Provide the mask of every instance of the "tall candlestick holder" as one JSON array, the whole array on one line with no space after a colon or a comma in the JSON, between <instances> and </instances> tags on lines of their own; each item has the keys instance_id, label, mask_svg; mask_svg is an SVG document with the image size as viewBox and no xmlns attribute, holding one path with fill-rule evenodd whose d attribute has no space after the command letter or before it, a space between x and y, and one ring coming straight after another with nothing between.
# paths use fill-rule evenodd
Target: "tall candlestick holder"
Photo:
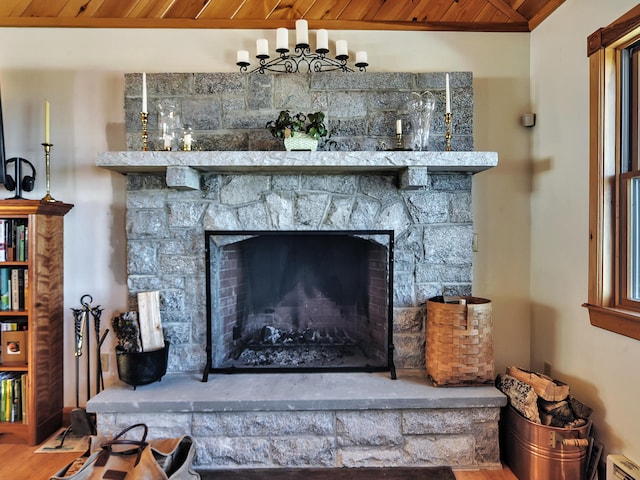
<instances>
[{"instance_id":1,"label":"tall candlestick holder","mask_svg":"<svg viewBox=\"0 0 640 480\"><path fill-rule=\"evenodd\" d=\"M51 196L50 191L50 154L53 144L47 143L43 143L42 145L44 149L45 157L46 179L46 195L42 199L42 201L51 202L56 202L56 200Z\"/></svg>"},{"instance_id":2,"label":"tall candlestick holder","mask_svg":"<svg viewBox=\"0 0 640 480\"><path fill-rule=\"evenodd\" d=\"M148 112L141 112L142 133L143 151L147 151L148 149L148 132L147 128L148 124Z\"/></svg>"},{"instance_id":3,"label":"tall candlestick holder","mask_svg":"<svg viewBox=\"0 0 640 480\"><path fill-rule=\"evenodd\" d=\"M446 145L445 150L447 151L451 151L451 127L452 115L449 111L448 113L445 113L445 120L446 130L445 135Z\"/></svg>"}]
</instances>

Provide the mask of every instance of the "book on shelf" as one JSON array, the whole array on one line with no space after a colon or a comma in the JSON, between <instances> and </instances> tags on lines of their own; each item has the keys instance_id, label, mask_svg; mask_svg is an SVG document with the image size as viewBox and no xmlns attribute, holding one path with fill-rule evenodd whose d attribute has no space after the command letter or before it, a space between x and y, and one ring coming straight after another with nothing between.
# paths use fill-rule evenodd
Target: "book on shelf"
<instances>
[{"instance_id":1,"label":"book on shelf","mask_svg":"<svg viewBox=\"0 0 640 480\"><path fill-rule=\"evenodd\" d=\"M14 311L25 310L26 306L25 299L25 289L29 286L24 283L28 281L28 271L24 268L16 268L0 267L0 310L12 310Z\"/></svg>"},{"instance_id":2,"label":"book on shelf","mask_svg":"<svg viewBox=\"0 0 640 480\"><path fill-rule=\"evenodd\" d=\"M26 420L26 404L24 394L27 383L27 374L24 372L0 372L0 421L5 422L20 422L24 423Z\"/></svg>"},{"instance_id":3,"label":"book on shelf","mask_svg":"<svg viewBox=\"0 0 640 480\"><path fill-rule=\"evenodd\" d=\"M0 267L0 310L7 311L5 310L10 310L10 269L5 267Z\"/></svg>"},{"instance_id":4,"label":"book on shelf","mask_svg":"<svg viewBox=\"0 0 640 480\"><path fill-rule=\"evenodd\" d=\"M0 262L4 262L7 261L7 254L6 233L5 235L6 229L6 225L7 219L0 219Z\"/></svg>"},{"instance_id":5,"label":"book on shelf","mask_svg":"<svg viewBox=\"0 0 640 480\"><path fill-rule=\"evenodd\" d=\"M28 258L28 224L26 219L0 219L0 262L7 261L26 261Z\"/></svg>"},{"instance_id":6,"label":"book on shelf","mask_svg":"<svg viewBox=\"0 0 640 480\"><path fill-rule=\"evenodd\" d=\"M20 303L19 299L20 295L19 278L19 269L12 268L11 271L11 277L10 281L11 295L9 303L12 310L16 311L20 309Z\"/></svg>"}]
</instances>

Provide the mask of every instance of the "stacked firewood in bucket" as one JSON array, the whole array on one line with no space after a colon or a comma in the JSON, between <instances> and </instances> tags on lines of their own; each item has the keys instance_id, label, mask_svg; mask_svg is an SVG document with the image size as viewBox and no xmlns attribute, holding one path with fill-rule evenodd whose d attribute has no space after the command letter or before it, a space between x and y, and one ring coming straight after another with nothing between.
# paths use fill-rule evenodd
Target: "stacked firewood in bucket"
<instances>
[{"instance_id":1,"label":"stacked firewood in bucket","mask_svg":"<svg viewBox=\"0 0 640 480\"><path fill-rule=\"evenodd\" d=\"M542 425L565 428L576 428L587 424L592 409L569 394L569 385L542 374L521 369L517 367L508 367L505 374L499 374L496 378L496 387L508 396L510 405L528 420Z\"/></svg>"}]
</instances>

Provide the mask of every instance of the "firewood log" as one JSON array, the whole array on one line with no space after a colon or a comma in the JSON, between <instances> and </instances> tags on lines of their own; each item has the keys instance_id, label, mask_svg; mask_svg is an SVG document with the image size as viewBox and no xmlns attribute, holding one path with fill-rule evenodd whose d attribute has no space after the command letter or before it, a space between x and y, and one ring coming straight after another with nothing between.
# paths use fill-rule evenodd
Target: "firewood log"
<instances>
[{"instance_id":1,"label":"firewood log","mask_svg":"<svg viewBox=\"0 0 640 480\"><path fill-rule=\"evenodd\" d=\"M496 378L496 387L504 393L509 399L511 405L521 414L526 418L536 423L541 423L537 404L538 396L530 385L506 374L499 374Z\"/></svg>"},{"instance_id":2,"label":"firewood log","mask_svg":"<svg viewBox=\"0 0 640 480\"><path fill-rule=\"evenodd\" d=\"M556 402L564 400L569 396L569 385L549 377L540 373L532 372L515 367L508 367L506 373L511 376L530 385L539 397L547 401Z\"/></svg>"}]
</instances>

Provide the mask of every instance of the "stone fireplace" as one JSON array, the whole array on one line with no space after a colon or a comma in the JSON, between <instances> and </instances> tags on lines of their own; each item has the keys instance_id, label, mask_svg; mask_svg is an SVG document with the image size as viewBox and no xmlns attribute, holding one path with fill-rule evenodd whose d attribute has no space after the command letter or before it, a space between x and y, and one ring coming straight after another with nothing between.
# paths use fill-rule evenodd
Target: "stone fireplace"
<instances>
[{"instance_id":1,"label":"stone fireplace","mask_svg":"<svg viewBox=\"0 0 640 480\"><path fill-rule=\"evenodd\" d=\"M133 390L121 384L106 389L89 401L86 409L97 414L99 432L106 435L141 420L149 425L151 436L191 434L197 442L196 466L202 471L215 468L446 465L468 468L490 468L499 466L498 417L506 398L494 387L434 388L425 376L425 301L435 295L472 294L473 223L471 199L472 175L497 165L496 153L473 151L473 93L471 72L451 72L452 106L455 110L451 143L454 151L444 151L444 73L375 73L340 75L149 74L150 105L170 100L193 129L200 152L140 151L140 74L126 74L125 107L128 151L100 154L96 165L127 175L126 225L130 308L135 310L138 291L160 290L162 322L171 343L168 372L162 381ZM261 339L257 351L277 338L327 338L329 330L333 347L352 348L347 370L325 371L322 363L292 371L248 368L235 376L226 374L253 337ZM282 152L280 143L269 136L263 125L282 109L326 112L333 138L317 152ZM429 152L393 150L396 118L411 126L406 100L412 91L430 90L439 99L431 129ZM283 234L324 241L309 248L329 262L296 253L297 262L285 260L299 247L271 247L267 254L257 252L257 242L284 244ZM319 271L316 263L347 263L347 270ZM151 151L157 146L153 113L149 120ZM342 237L338 246L324 248L328 234ZM234 275L225 276L221 269L238 262ZM268 271L271 283L254 283ZM365 274L367 281L353 279L356 272ZM397 369L397 380L386 370Z\"/></svg>"},{"instance_id":2,"label":"stone fireplace","mask_svg":"<svg viewBox=\"0 0 640 480\"><path fill-rule=\"evenodd\" d=\"M132 309L137 291L160 289L162 322L171 341L169 371L163 381L133 390L122 385L106 389L88 402L87 410L97 413L99 431L105 435L137 421L146 421L155 436L191 433L197 440L196 464L200 470L241 467L450 465L467 468L499 466L498 417L506 397L493 387L433 388L424 376L424 300L436 294L471 294L471 187L472 175L497 164L496 154L483 152L205 152L112 152L99 155L98 165L127 175L127 230L129 287ZM397 380L392 380L387 372L325 372L210 374L202 383L202 371L207 362L207 345L206 276L207 231L246 236L251 232L358 232L393 231L392 333Z\"/></svg>"}]
</instances>

